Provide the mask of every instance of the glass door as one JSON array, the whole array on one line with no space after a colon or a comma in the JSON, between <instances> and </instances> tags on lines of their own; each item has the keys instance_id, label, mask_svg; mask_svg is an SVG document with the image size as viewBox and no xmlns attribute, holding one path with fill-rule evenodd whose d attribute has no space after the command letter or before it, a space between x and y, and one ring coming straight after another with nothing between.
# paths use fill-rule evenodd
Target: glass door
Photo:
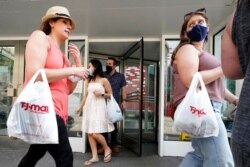
<instances>
[{"instance_id":1,"label":"glass door","mask_svg":"<svg viewBox=\"0 0 250 167\"><path fill-rule=\"evenodd\" d=\"M160 156L178 156L182 157L186 155L186 153L193 150L192 146L191 145L190 139L188 135L184 133L178 133L174 131L173 132L172 125L173 127L173 122L172 118L167 116L166 114L168 110L167 104L169 104L172 99L172 92L173 86L171 81L172 77L172 70L170 62L171 62L171 57L173 52L175 48L178 44L179 43L179 39L169 39L165 36L163 34L162 39L161 48L162 55L161 53L160 68L160 84L159 93L160 91L159 106L159 136L158 140L159 142L158 148L158 152Z\"/></svg>"},{"instance_id":2,"label":"glass door","mask_svg":"<svg viewBox=\"0 0 250 167\"><path fill-rule=\"evenodd\" d=\"M142 91L143 91L142 112L142 143L156 143L157 139L157 129L158 109L157 100L158 94L157 96L158 89L158 85L157 87L158 82L157 71L157 62L151 61L144 59L143 68L143 80L142 78L143 83L143 87ZM142 151L144 150L143 148Z\"/></svg>"},{"instance_id":3,"label":"glass door","mask_svg":"<svg viewBox=\"0 0 250 167\"><path fill-rule=\"evenodd\" d=\"M9 114L13 103L21 89L24 77L24 49L25 41L0 41L0 136L6 136L7 134L7 128L6 124L7 120Z\"/></svg>"},{"instance_id":4,"label":"glass door","mask_svg":"<svg viewBox=\"0 0 250 167\"><path fill-rule=\"evenodd\" d=\"M143 80L144 76L143 61L143 38L131 47L124 56L124 70L125 76L127 83L127 91L126 108L123 112L124 117L123 121L122 142L125 146L134 152L140 157L142 153L142 114L143 102L142 104L143 98Z\"/></svg>"},{"instance_id":5,"label":"glass door","mask_svg":"<svg viewBox=\"0 0 250 167\"><path fill-rule=\"evenodd\" d=\"M85 134L82 134L82 114L75 114L75 112L81 101L83 97L84 91L84 81L82 80L78 82L76 87L74 91L69 97L68 116L68 124L67 124L69 140L72 148L73 152L85 152L86 150L86 140ZM86 44L86 39L71 39L66 43L65 48L66 54L68 51L68 44L71 43L77 45L80 51L82 63L86 68L87 62L87 57L85 53L88 53ZM69 54L68 57L71 62L73 61L71 56Z\"/></svg>"}]
</instances>

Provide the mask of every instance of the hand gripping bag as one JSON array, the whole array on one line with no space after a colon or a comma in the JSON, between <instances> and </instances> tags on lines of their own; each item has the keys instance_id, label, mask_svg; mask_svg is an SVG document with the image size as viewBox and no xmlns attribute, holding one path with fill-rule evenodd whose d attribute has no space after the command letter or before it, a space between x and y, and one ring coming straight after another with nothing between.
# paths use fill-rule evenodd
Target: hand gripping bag
<instances>
[{"instance_id":1,"label":"hand gripping bag","mask_svg":"<svg viewBox=\"0 0 250 167\"><path fill-rule=\"evenodd\" d=\"M7 121L7 126L8 136L18 138L26 142L33 144L58 144L58 131L55 111L53 102L51 94L46 75L43 69L37 71L24 88L13 105ZM34 81L40 73L42 77L42 81Z\"/></svg>"},{"instance_id":2,"label":"hand gripping bag","mask_svg":"<svg viewBox=\"0 0 250 167\"><path fill-rule=\"evenodd\" d=\"M212 104L208 95L205 85L199 72L197 72L193 77L189 90L187 92L185 97L182 102L178 105L174 116L174 120L173 129L178 132L184 132L188 133L191 137L201 138L203 137L218 136L219 129L217 121L216 116L213 109Z\"/></svg>"}]
</instances>

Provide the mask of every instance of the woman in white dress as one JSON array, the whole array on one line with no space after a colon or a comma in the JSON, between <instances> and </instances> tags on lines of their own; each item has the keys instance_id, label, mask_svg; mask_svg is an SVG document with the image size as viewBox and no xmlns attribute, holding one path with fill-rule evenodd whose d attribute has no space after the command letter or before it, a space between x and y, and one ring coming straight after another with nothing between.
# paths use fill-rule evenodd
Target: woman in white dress
<instances>
[{"instance_id":1,"label":"woman in white dress","mask_svg":"<svg viewBox=\"0 0 250 167\"><path fill-rule=\"evenodd\" d=\"M86 93L83 98L81 102L80 106L77 110L78 113L83 105L83 117L82 128L83 132L87 133L89 143L91 148L92 154L92 158L84 162L84 166L87 166L99 161L97 150L97 142L103 146L104 150L104 163L110 162L111 158L111 150L107 144L105 139L101 133L110 132L114 130L113 122L108 121L106 117L107 113L106 98L110 98L112 94L112 90L111 86L109 82L103 75L102 65L99 60L94 59L89 62L89 70L93 72L93 74L89 76L88 84Z\"/></svg>"}]
</instances>

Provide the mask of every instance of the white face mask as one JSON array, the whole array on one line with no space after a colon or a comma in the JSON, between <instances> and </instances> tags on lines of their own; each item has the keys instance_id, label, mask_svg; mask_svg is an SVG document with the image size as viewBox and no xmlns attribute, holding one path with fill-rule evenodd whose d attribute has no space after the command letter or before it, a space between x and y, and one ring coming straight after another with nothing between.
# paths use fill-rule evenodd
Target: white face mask
<instances>
[{"instance_id":1,"label":"white face mask","mask_svg":"<svg viewBox=\"0 0 250 167\"><path fill-rule=\"evenodd\" d=\"M93 76L94 70L93 68L88 68L87 70L89 75L92 76Z\"/></svg>"}]
</instances>

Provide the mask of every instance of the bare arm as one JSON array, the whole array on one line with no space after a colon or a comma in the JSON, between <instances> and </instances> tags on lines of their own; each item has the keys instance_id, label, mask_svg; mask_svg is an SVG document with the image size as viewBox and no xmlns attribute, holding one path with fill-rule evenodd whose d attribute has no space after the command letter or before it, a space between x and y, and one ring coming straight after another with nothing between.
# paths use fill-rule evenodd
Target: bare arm
<instances>
[{"instance_id":1,"label":"bare arm","mask_svg":"<svg viewBox=\"0 0 250 167\"><path fill-rule=\"evenodd\" d=\"M85 103L86 97L85 94L81 101L79 106L76 110L75 112L76 114L80 112L84 105Z\"/></svg>"},{"instance_id":2,"label":"bare arm","mask_svg":"<svg viewBox=\"0 0 250 167\"><path fill-rule=\"evenodd\" d=\"M231 104L237 105L238 103L238 97L233 94L227 89L225 91L225 100L229 102Z\"/></svg>"},{"instance_id":3,"label":"bare arm","mask_svg":"<svg viewBox=\"0 0 250 167\"><path fill-rule=\"evenodd\" d=\"M106 78L102 79L104 80L103 84L105 89L105 92L104 97L107 98L111 98L111 96L113 93L112 94L112 89L110 84L108 80Z\"/></svg>"},{"instance_id":4,"label":"bare arm","mask_svg":"<svg viewBox=\"0 0 250 167\"><path fill-rule=\"evenodd\" d=\"M198 73L199 60L199 52L191 45L183 45L179 50L176 55L176 59L175 62L177 65L178 72L180 76L180 78L183 84L187 87L189 87L191 83L193 76L197 71ZM221 67L219 67L212 69L203 71L199 71L201 73L203 80L205 84L208 84L212 82L222 76L223 74Z\"/></svg>"},{"instance_id":5,"label":"bare arm","mask_svg":"<svg viewBox=\"0 0 250 167\"><path fill-rule=\"evenodd\" d=\"M78 67L82 67L81 57L80 52L78 48L75 44L71 43L68 45L68 50L70 54L73 58L74 62L73 61L72 65Z\"/></svg>"},{"instance_id":6,"label":"bare arm","mask_svg":"<svg viewBox=\"0 0 250 167\"><path fill-rule=\"evenodd\" d=\"M78 67L82 67L81 57L80 52L78 48L75 44L71 43L68 46L68 51L71 57L72 55L74 62L73 61L72 66ZM77 82L68 81L70 82L70 95L73 92L77 85Z\"/></svg>"},{"instance_id":7,"label":"bare arm","mask_svg":"<svg viewBox=\"0 0 250 167\"><path fill-rule=\"evenodd\" d=\"M32 77L37 70L45 67L46 57L47 59L47 53L50 46L46 35L41 31L34 31L31 35L27 43L25 52L26 68L25 70L27 79L28 80ZM56 80L62 79L69 76L74 75L78 76L84 79L86 79L88 75L86 69L82 67L68 67L70 68L52 69L45 69L46 77L47 75L48 82L52 82ZM76 87L73 83L72 89ZM39 81L42 78L38 78Z\"/></svg>"},{"instance_id":8,"label":"bare arm","mask_svg":"<svg viewBox=\"0 0 250 167\"><path fill-rule=\"evenodd\" d=\"M78 108L77 108L75 113L79 113L85 104L86 99L88 94L87 90L89 81L86 81L85 87L84 90L86 90L82 99Z\"/></svg>"},{"instance_id":9,"label":"bare arm","mask_svg":"<svg viewBox=\"0 0 250 167\"><path fill-rule=\"evenodd\" d=\"M49 43L47 38L45 34L41 31L34 31L29 38L26 46L25 55L26 66L25 67L25 74L28 80L31 78L38 69L44 68L47 55L47 51L49 48Z\"/></svg>"},{"instance_id":10,"label":"bare arm","mask_svg":"<svg viewBox=\"0 0 250 167\"><path fill-rule=\"evenodd\" d=\"M87 91L84 93L84 95L81 101L79 106L76 110L76 113L79 113L85 104L86 99L88 94Z\"/></svg>"},{"instance_id":11,"label":"bare arm","mask_svg":"<svg viewBox=\"0 0 250 167\"><path fill-rule=\"evenodd\" d=\"M126 100L127 96L126 98L127 93L126 90L126 86L123 86L122 89L122 100Z\"/></svg>"},{"instance_id":12,"label":"bare arm","mask_svg":"<svg viewBox=\"0 0 250 167\"><path fill-rule=\"evenodd\" d=\"M126 108L126 101L125 101L127 97L126 98L127 93L126 90L126 86L123 86L122 89L121 93L122 91L122 99L121 108L124 109Z\"/></svg>"},{"instance_id":13,"label":"bare arm","mask_svg":"<svg viewBox=\"0 0 250 167\"><path fill-rule=\"evenodd\" d=\"M229 21L228 24L227 24L223 35L221 49L222 53L221 57L222 67L224 73L227 78L232 79L240 79L244 77L242 72L239 60L237 48L236 47L232 40L232 25L234 16L234 12L231 16Z\"/></svg>"}]
</instances>

